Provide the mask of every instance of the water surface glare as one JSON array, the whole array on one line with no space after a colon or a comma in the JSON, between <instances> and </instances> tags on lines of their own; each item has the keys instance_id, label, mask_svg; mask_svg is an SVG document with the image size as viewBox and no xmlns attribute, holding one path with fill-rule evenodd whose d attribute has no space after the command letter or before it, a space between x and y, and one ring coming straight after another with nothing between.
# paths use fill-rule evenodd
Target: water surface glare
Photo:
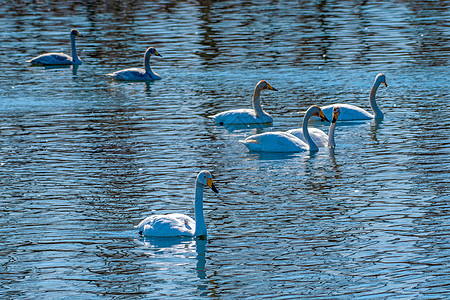
<instances>
[{"instance_id":1,"label":"water surface glare","mask_svg":"<svg viewBox=\"0 0 450 300\"><path fill-rule=\"evenodd\" d=\"M325 299L329 298L392 299L441 299L450 298L450 220L449 216L450 154L449 72L450 12L445 1L417 1L277 1L273 2L209 1L122 2L96 1L4 2L0 7L0 57L3 67L0 76L0 189L3 203L0 212L0 299ZM255 133L299 127L303 112L312 104L350 103L368 109L368 95L375 76L385 72L389 88L380 87L376 98L385 115L384 120L336 124L336 149L290 155L249 153L239 141ZM142 238L132 227L149 214L181 212L193 216L194 179L201 169L210 169L220 194L205 190L205 213L209 240ZM263 108L274 117L273 125L262 129L216 127L207 116L232 108L249 108L254 85L263 78L279 91L262 91ZM78 69L30 67L25 61L44 52L70 52L69 28L77 28L85 37L76 40L82 64ZM141 67L145 48L154 45L163 57L152 57L152 67L164 79L149 83L127 83L111 81L105 74L125 68ZM318 122L310 124L327 131L328 124Z\"/></svg>"}]
</instances>

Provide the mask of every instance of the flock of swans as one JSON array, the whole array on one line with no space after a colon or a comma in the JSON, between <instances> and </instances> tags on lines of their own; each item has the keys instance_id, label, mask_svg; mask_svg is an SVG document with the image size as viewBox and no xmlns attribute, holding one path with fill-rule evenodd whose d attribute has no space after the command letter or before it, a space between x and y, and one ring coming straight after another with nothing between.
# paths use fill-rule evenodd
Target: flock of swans
<instances>
[{"instance_id":1,"label":"flock of swans","mask_svg":"<svg viewBox=\"0 0 450 300\"><path fill-rule=\"evenodd\" d=\"M357 106L339 103L320 107L314 104L308 108L303 119L302 128L293 129L286 131L267 132L250 136L241 142L251 151L262 152L283 152L292 153L306 151L316 151L323 147L335 148L334 132L337 120L348 121L378 119L383 119L383 114L376 102L375 98L378 87L382 84L387 87L386 76L380 72L376 77L370 92L369 101L373 114ZM206 238L207 232L203 211L203 192L205 187L210 187L215 193L219 192L213 182L210 171L203 170L197 174L195 186L195 199L194 203L195 215L195 220L186 215L175 213L164 215L152 215L141 221L136 227L140 235L160 237L167 237L184 236L202 238ZM260 95L263 90L278 91L265 80L260 80L255 87L252 100L252 109L236 109L223 112L210 116L218 125L248 125L269 124L273 122L273 117L262 109ZM40 55L27 61L33 65L45 66L72 65L78 65L83 64L76 52L75 37L83 37L78 30L72 28L70 35L72 56L61 53L48 53ZM162 78L150 67L150 57L153 55L162 57L154 47L149 47L146 51L144 57L144 69L134 68L126 69L107 74L116 80L129 81L139 81L158 80ZM308 121L314 118L331 123L328 134L317 128L309 128Z\"/></svg>"}]
</instances>

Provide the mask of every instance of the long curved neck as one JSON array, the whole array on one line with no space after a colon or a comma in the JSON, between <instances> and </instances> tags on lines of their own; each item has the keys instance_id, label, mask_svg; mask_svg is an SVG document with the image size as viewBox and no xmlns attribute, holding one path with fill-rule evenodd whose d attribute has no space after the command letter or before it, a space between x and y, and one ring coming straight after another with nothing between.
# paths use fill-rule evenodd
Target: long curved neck
<instances>
[{"instance_id":1,"label":"long curved neck","mask_svg":"<svg viewBox=\"0 0 450 300\"><path fill-rule=\"evenodd\" d=\"M203 208L203 192L204 188L203 185L198 182L196 182L195 195L195 221L196 225L195 232L195 236L206 236L207 232L206 225L204 217Z\"/></svg>"},{"instance_id":2,"label":"long curved neck","mask_svg":"<svg viewBox=\"0 0 450 300\"><path fill-rule=\"evenodd\" d=\"M264 110L262 108L260 98L261 89L257 86L256 86L253 94L252 105L253 108L257 116L260 118L265 114Z\"/></svg>"},{"instance_id":3,"label":"long curved neck","mask_svg":"<svg viewBox=\"0 0 450 300\"><path fill-rule=\"evenodd\" d=\"M372 87L370 92L369 99L370 106L374 114L374 119L379 119L384 117L383 113L382 112L378 106L375 99L376 94L377 90L381 83L381 81L377 78Z\"/></svg>"},{"instance_id":4,"label":"long curved neck","mask_svg":"<svg viewBox=\"0 0 450 300\"><path fill-rule=\"evenodd\" d=\"M150 65L150 56L151 56L149 52L146 52L144 58L144 68L146 73L152 74L153 72Z\"/></svg>"},{"instance_id":5,"label":"long curved neck","mask_svg":"<svg viewBox=\"0 0 450 300\"><path fill-rule=\"evenodd\" d=\"M328 146L329 148L333 148L335 147L334 130L335 132L336 122L332 122L329 129L328 138Z\"/></svg>"},{"instance_id":6,"label":"long curved neck","mask_svg":"<svg viewBox=\"0 0 450 300\"><path fill-rule=\"evenodd\" d=\"M150 75L151 78L156 79L159 77L152 69L150 65L150 60L151 54L148 52L146 52L144 58L144 68L146 73Z\"/></svg>"},{"instance_id":7,"label":"long curved neck","mask_svg":"<svg viewBox=\"0 0 450 300\"><path fill-rule=\"evenodd\" d=\"M310 109L309 108L304 117L302 127L303 133L304 139L305 137L306 142L309 146L309 150L312 151L317 151L318 149L317 145L315 144L310 135L308 129L308 122L310 118L312 115L312 110Z\"/></svg>"},{"instance_id":8,"label":"long curved neck","mask_svg":"<svg viewBox=\"0 0 450 300\"><path fill-rule=\"evenodd\" d=\"M78 56L77 55L75 40L75 36L71 34L70 36L71 40L71 47L72 61L74 62L79 60Z\"/></svg>"}]
</instances>

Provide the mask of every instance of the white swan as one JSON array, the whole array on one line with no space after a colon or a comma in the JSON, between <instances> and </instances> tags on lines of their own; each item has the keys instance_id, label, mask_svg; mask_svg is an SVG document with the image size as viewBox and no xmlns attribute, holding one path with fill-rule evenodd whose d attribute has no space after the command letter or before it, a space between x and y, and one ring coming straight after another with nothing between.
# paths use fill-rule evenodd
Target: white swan
<instances>
[{"instance_id":1,"label":"white swan","mask_svg":"<svg viewBox=\"0 0 450 300\"><path fill-rule=\"evenodd\" d=\"M216 123L221 125L242 124L258 124L269 123L273 122L273 118L266 112L262 108L260 100L260 94L262 90L269 90L278 91L274 88L266 81L262 80L256 84L253 95L252 103L253 109L242 109L230 110L216 114L217 115L210 116L210 118L214 119Z\"/></svg>"},{"instance_id":2,"label":"white swan","mask_svg":"<svg viewBox=\"0 0 450 300\"><path fill-rule=\"evenodd\" d=\"M361 108L353 105L345 104L335 104L329 105L322 107L323 112L327 117L331 118L332 112L334 106L339 106L341 110L341 113L339 117L339 121L363 120L376 119L382 119L384 116L382 112L378 106L375 99L377 88L382 84L387 87L386 78L385 74L381 73L376 76L376 77L373 85L370 92L369 99L369 103L372 110L374 114L372 114Z\"/></svg>"},{"instance_id":3,"label":"white swan","mask_svg":"<svg viewBox=\"0 0 450 300\"><path fill-rule=\"evenodd\" d=\"M333 109L333 113L332 120L330 126L328 135L320 129L314 128L308 128L308 132L315 144L320 148L326 147L333 148L335 147L334 130L335 132L336 122L340 114L340 107L336 106ZM293 129L286 131L289 133L297 137L303 141L306 142L303 132L303 128L296 128L298 129Z\"/></svg>"},{"instance_id":4,"label":"white swan","mask_svg":"<svg viewBox=\"0 0 450 300\"><path fill-rule=\"evenodd\" d=\"M212 174L208 171L204 170L197 174L195 192L195 220L186 215L175 213L164 215L153 215L146 218L139 223L136 227L141 235L147 236L166 237L184 236L195 237L206 237L207 231L203 211L203 191L205 186L209 186L214 192L218 193L218 191L214 185L212 179Z\"/></svg>"},{"instance_id":5,"label":"white swan","mask_svg":"<svg viewBox=\"0 0 450 300\"><path fill-rule=\"evenodd\" d=\"M162 77L153 71L150 65L150 59L151 55L154 55L162 57L154 47L149 47L146 51L144 57L144 69L136 68L131 68L122 70L107 74L108 76L112 76L115 80L132 81L139 81L158 80Z\"/></svg>"},{"instance_id":6,"label":"white swan","mask_svg":"<svg viewBox=\"0 0 450 300\"><path fill-rule=\"evenodd\" d=\"M305 135L306 143L297 137L287 132L269 132L250 136L243 141L241 141L250 151L263 152L282 152L289 153L307 151L317 151L318 147L314 142L311 137L308 130L308 121L312 116L316 116L324 120L328 121L319 106L313 105L306 112L302 125Z\"/></svg>"},{"instance_id":7,"label":"white swan","mask_svg":"<svg viewBox=\"0 0 450 300\"><path fill-rule=\"evenodd\" d=\"M80 32L76 29L72 29L70 33L71 45L71 52L72 56L62 53L48 53L40 55L27 61L25 61L34 65L46 66L57 65L81 65L82 63L77 54L75 42L75 37L83 37Z\"/></svg>"}]
</instances>

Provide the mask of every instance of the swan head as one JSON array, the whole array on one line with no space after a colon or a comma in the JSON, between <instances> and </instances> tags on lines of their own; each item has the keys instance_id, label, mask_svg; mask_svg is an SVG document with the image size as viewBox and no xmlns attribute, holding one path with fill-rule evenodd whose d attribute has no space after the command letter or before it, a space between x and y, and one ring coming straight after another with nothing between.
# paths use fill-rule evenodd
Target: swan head
<instances>
[{"instance_id":1,"label":"swan head","mask_svg":"<svg viewBox=\"0 0 450 300\"><path fill-rule=\"evenodd\" d=\"M376 78L375 81L378 82L380 83L378 84L382 84L386 87L388 87L388 86L386 82L386 77L384 73L379 73Z\"/></svg>"},{"instance_id":2,"label":"swan head","mask_svg":"<svg viewBox=\"0 0 450 300\"><path fill-rule=\"evenodd\" d=\"M337 123L336 122L339 116L341 111L340 108L341 107L336 106L334 107L333 108L333 117L331 122L333 123Z\"/></svg>"},{"instance_id":3,"label":"swan head","mask_svg":"<svg viewBox=\"0 0 450 300\"><path fill-rule=\"evenodd\" d=\"M263 90L270 90L277 91L277 89L276 89L269 84L266 80L261 80L256 86L258 89Z\"/></svg>"},{"instance_id":4,"label":"swan head","mask_svg":"<svg viewBox=\"0 0 450 300\"><path fill-rule=\"evenodd\" d=\"M71 36L76 37L83 37L83 35L76 29L72 29L70 33Z\"/></svg>"},{"instance_id":5,"label":"swan head","mask_svg":"<svg viewBox=\"0 0 450 300\"><path fill-rule=\"evenodd\" d=\"M204 186L208 186L216 193L218 193L219 192L215 186L213 182L211 173L209 172L210 171L204 170L200 172L197 177L197 182L198 182Z\"/></svg>"},{"instance_id":6,"label":"swan head","mask_svg":"<svg viewBox=\"0 0 450 300\"><path fill-rule=\"evenodd\" d=\"M156 49L157 48L151 47L149 47L146 51L146 57L148 57L152 55L158 56L162 57L162 55L160 55Z\"/></svg>"},{"instance_id":7,"label":"swan head","mask_svg":"<svg viewBox=\"0 0 450 300\"><path fill-rule=\"evenodd\" d=\"M306 115L318 117L323 121L331 122L326 118L326 117L322 110L319 106L315 105L312 105L307 111L305 117Z\"/></svg>"}]
</instances>

